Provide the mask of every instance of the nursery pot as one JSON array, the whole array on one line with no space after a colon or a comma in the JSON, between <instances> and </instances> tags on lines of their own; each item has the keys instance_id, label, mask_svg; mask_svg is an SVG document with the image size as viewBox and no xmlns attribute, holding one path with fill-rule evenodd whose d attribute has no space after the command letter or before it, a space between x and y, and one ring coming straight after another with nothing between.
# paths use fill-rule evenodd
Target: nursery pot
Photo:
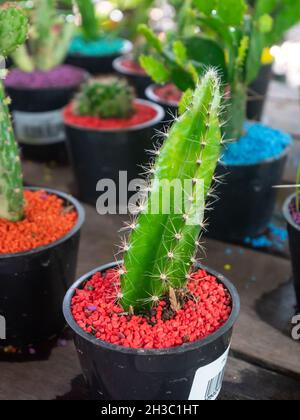
<instances>
[{"instance_id":1,"label":"nursery pot","mask_svg":"<svg viewBox=\"0 0 300 420\"><path fill-rule=\"evenodd\" d=\"M292 263L293 272L293 276L296 293L298 308L300 311L300 226L296 224L292 217L290 212L289 207L292 201L296 196L296 194L291 195L293 196L288 197L284 204L283 211L284 216L287 222L290 248Z\"/></svg>"},{"instance_id":2,"label":"nursery pot","mask_svg":"<svg viewBox=\"0 0 300 420\"><path fill-rule=\"evenodd\" d=\"M130 53L132 50L132 44L130 41L126 41L124 45L122 50L118 53L106 55L89 55L76 53L68 53L66 60L66 64L70 65L84 69L93 75L102 74L108 74L114 72L113 61L121 55Z\"/></svg>"},{"instance_id":3,"label":"nursery pot","mask_svg":"<svg viewBox=\"0 0 300 420\"><path fill-rule=\"evenodd\" d=\"M77 200L64 193L46 189L46 191L63 199L68 206L73 206L77 212L78 218L76 225L68 234L57 241L49 245L25 252L5 255L0 255L0 314L6 321L6 339L0 341L0 346L24 346L40 342L60 333L64 329L65 323L61 307L65 293L75 279L77 259L81 228L85 217L83 208ZM39 188L30 188L30 190L39 190Z\"/></svg>"},{"instance_id":4,"label":"nursery pot","mask_svg":"<svg viewBox=\"0 0 300 420\"><path fill-rule=\"evenodd\" d=\"M238 317L240 306L239 296L234 286L221 275L209 269L206 270L213 275L224 285L231 295L233 304L231 315L226 324L215 333L200 341L183 345L179 347L166 349L135 349L118 346L101 341L83 331L74 320L71 311L71 301L76 289L82 288L95 272L104 272L117 265L113 263L101 267L83 277L69 289L64 301L64 315L69 325L75 333L75 343L85 378L90 389L92 398L98 400L213 400L217 398L220 392L231 341L233 327Z\"/></svg>"},{"instance_id":5,"label":"nursery pot","mask_svg":"<svg viewBox=\"0 0 300 420\"><path fill-rule=\"evenodd\" d=\"M65 141L66 140L62 115L62 110L67 103L71 100L79 86L40 88L27 88L6 86L7 95L11 98L11 109L13 114L13 118L16 137L21 146L24 157L30 160L44 161L56 161L63 163L67 161L67 157Z\"/></svg>"},{"instance_id":6,"label":"nursery pot","mask_svg":"<svg viewBox=\"0 0 300 420\"><path fill-rule=\"evenodd\" d=\"M256 164L242 165L231 165L219 164L217 170L217 174L225 178L222 184L217 186L217 190L216 195L221 199L213 204L214 211L209 213L207 217L209 221L208 236L222 240L239 241L244 240L246 237L259 235L265 231L272 217L275 208L277 192L274 186L280 184L283 176L284 169L287 159L289 148L286 148L284 152L278 157L265 160Z\"/></svg>"},{"instance_id":7,"label":"nursery pot","mask_svg":"<svg viewBox=\"0 0 300 420\"><path fill-rule=\"evenodd\" d=\"M263 65L260 70L259 74L256 80L250 85L249 96L247 106L247 119L252 120L261 121L267 94L270 82L272 78L272 70L273 64L269 64L267 65Z\"/></svg>"},{"instance_id":8,"label":"nursery pot","mask_svg":"<svg viewBox=\"0 0 300 420\"><path fill-rule=\"evenodd\" d=\"M120 172L126 171L128 182L134 179L141 178L141 173L144 170L140 166L149 163L149 155L146 151L153 148L155 129L164 117L164 111L160 106L144 100L135 100L139 103L148 105L156 110L156 116L151 120L145 123L121 130L116 130L90 129L66 123L67 142L71 161L77 184L80 198L85 202L95 205L97 199L100 194L96 189L98 182L105 179L112 180L122 191L127 190L127 184L126 179L124 185L120 186Z\"/></svg>"},{"instance_id":9,"label":"nursery pot","mask_svg":"<svg viewBox=\"0 0 300 420\"><path fill-rule=\"evenodd\" d=\"M166 118L167 122L173 121L173 117L178 114L178 103L176 102L166 101L160 97L155 93L155 89L160 85L154 84L152 84L146 89L145 94L146 98L162 106L165 111L166 115Z\"/></svg>"},{"instance_id":10,"label":"nursery pot","mask_svg":"<svg viewBox=\"0 0 300 420\"><path fill-rule=\"evenodd\" d=\"M124 59L126 59L126 57L117 57L113 62L113 67L116 72L121 76L126 77L126 78L131 85L135 88L137 95L140 99L145 97L145 92L147 88L151 83L151 79L149 76L137 73L123 66ZM130 58L127 59L130 60Z\"/></svg>"}]
</instances>

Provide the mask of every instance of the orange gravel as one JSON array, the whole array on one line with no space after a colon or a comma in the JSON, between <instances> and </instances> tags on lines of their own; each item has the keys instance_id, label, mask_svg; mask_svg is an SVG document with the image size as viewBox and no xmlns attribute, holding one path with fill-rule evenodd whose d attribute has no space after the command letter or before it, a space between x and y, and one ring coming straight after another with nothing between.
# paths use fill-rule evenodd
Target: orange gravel
<instances>
[{"instance_id":1,"label":"orange gravel","mask_svg":"<svg viewBox=\"0 0 300 420\"><path fill-rule=\"evenodd\" d=\"M77 213L73 208L69 209L66 208L62 199L54 195L51 195L42 190L40 191L25 191L25 219L19 222L11 222L0 218L0 254L12 254L27 251L51 244L64 236L73 229L77 221Z\"/></svg>"}]
</instances>

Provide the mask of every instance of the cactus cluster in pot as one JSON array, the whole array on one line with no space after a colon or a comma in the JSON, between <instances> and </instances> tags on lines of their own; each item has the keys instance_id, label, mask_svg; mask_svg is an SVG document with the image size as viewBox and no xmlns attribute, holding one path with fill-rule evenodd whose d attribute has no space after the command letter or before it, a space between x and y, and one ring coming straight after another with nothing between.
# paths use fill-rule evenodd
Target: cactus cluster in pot
<instances>
[{"instance_id":1,"label":"cactus cluster in pot","mask_svg":"<svg viewBox=\"0 0 300 420\"><path fill-rule=\"evenodd\" d=\"M24 204L23 199L23 188L21 162L18 148L14 134L9 109L9 99L5 93L4 87L2 82L0 82L0 217L12 221L20 221L23 217ZM26 17L20 9L13 5L7 4L0 8L0 55L6 57L15 51L17 47L24 43L26 39L28 26L28 22Z\"/></svg>"},{"instance_id":2,"label":"cactus cluster in pot","mask_svg":"<svg viewBox=\"0 0 300 420\"><path fill-rule=\"evenodd\" d=\"M128 225L131 231L128 240L124 238L124 267L120 268L122 288L121 305L127 310L131 308L136 312L144 310L157 304L163 296L169 295L170 290L183 289L190 277L200 243L199 237L205 226L204 217L206 199L212 200L214 196L212 186L215 169L220 156L222 139L219 120L221 96L219 79L215 70L210 70L205 75L186 105L186 110L178 119L169 132L161 149L155 150L156 162L149 170L149 183L146 194L138 206L139 216ZM179 182L180 202L183 212L177 210L176 197L171 198L169 211L165 212L163 203L162 184L166 180ZM191 181L191 188L186 190L186 181ZM157 206L155 212L153 206Z\"/></svg>"},{"instance_id":3,"label":"cactus cluster in pot","mask_svg":"<svg viewBox=\"0 0 300 420\"><path fill-rule=\"evenodd\" d=\"M195 88L195 74L202 74L208 64L218 67L221 73L224 84L230 87L230 99L227 98L227 113L226 136L231 139L238 139L243 135L246 116L247 89L250 84L257 76L261 66L261 59L264 48L269 46L281 39L285 31L299 21L300 0L289 0L284 2L257 0L254 5L250 5L244 0L194 0L190 5L190 11L193 15L196 27L202 31L189 37L173 39L171 44L163 44L157 36L146 26L141 26L141 31L146 37L149 43L156 51L156 56L141 56L141 63L146 70L157 83L173 82L183 91Z\"/></svg>"},{"instance_id":4,"label":"cactus cluster in pot","mask_svg":"<svg viewBox=\"0 0 300 420\"><path fill-rule=\"evenodd\" d=\"M28 39L26 45L21 45L12 55L13 60L17 67L26 72L32 72L35 70L41 70L46 71L56 67L64 61L69 47L70 42L74 34L75 26L71 19L67 20L67 17L58 13L57 8L58 0L35 0L33 3L29 2L25 5L24 10L28 15L30 23L30 27Z\"/></svg>"},{"instance_id":5,"label":"cactus cluster in pot","mask_svg":"<svg viewBox=\"0 0 300 420\"><path fill-rule=\"evenodd\" d=\"M105 77L107 78L92 79L82 86L80 93L76 97L74 103L74 110L76 114L83 116L94 116L100 118L129 118L134 112L134 102L135 96L134 89L130 86L126 80L121 79L114 77Z\"/></svg>"}]
</instances>

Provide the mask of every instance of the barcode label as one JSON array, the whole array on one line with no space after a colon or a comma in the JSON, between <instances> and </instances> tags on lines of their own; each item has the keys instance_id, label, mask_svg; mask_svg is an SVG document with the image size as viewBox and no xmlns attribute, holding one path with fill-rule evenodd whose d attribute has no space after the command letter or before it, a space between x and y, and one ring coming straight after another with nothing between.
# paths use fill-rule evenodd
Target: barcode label
<instances>
[{"instance_id":1,"label":"barcode label","mask_svg":"<svg viewBox=\"0 0 300 420\"><path fill-rule=\"evenodd\" d=\"M209 381L205 397L205 400L214 400L219 394L221 390L224 377L225 373L225 367L222 372L221 372L214 378Z\"/></svg>"},{"instance_id":2,"label":"barcode label","mask_svg":"<svg viewBox=\"0 0 300 420\"><path fill-rule=\"evenodd\" d=\"M216 400L220 393L222 386L223 381L230 348L228 348L226 352L219 358L214 362L197 370L192 387L189 398L189 400L202 401Z\"/></svg>"},{"instance_id":3,"label":"barcode label","mask_svg":"<svg viewBox=\"0 0 300 420\"><path fill-rule=\"evenodd\" d=\"M13 114L13 118L16 137L22 143L30 145L47 145L65 141L65 133L62 114L62 110L58 110L56 111L38 113L31 113L16 111Z\"/></svg>"}]
</instances>

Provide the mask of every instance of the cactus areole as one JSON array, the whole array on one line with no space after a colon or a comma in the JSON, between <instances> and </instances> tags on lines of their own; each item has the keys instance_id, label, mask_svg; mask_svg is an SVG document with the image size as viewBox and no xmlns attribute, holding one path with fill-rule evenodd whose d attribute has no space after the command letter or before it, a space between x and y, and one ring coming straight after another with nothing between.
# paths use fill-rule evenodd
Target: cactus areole
<instances>
[{"instance_id":1,"label":"cactus areole","mask_svg":"<svg viewBox=\"0 0 300 420\"><path fill-rule=\"evenodd\" d=\"M8 107L10 98L6 98L3 83L0 82L0 183L0 217L12 221L20 221L23 217L23 191L22 174L20 158L14 135ZM8 6L0 9L0 55L5 57L10 54L20 45L25 41L27 29L27 20L22 11L12 6Z\"/></svg>"},{"instance_id":2,"label":"cactus areole","mask_svg":"<svg viewBox=\"0 0 300 420\"><path fill-rule=\"evenodd\" d=\"M127 310L142 311L153 306L164 296L169 294L170 289L176 289L184 287L189 280L199 243L199 236L204 226L203 216L205 209L205 198L213 193L211 188L217 163L219 159L221 150L221 133L219 119L221 97L219 80L215 70L209 70L196 89L190 103L186 110L172 127L161 150L156 152L158 156L154 167L150 170L151 176L149 180L149 194L145 203L141 203L139 216L131 226L132 230L128 242L124 248L124 267L120 268L122 291L121 305ZM184 196L184 182L188 180L192 181L193 187L187 200L188 204L184 209L184 214L178 214L174 201L171 205L169 214L165 214L161 201L161 183L165 180L176 180L180 182ZM153 214L150 207L156 202L160 203L158 211ZM203 186L203 198L199 200L198 192L199 185ZM189 223L196 218L198 223Z\"/></svg>"}]
</instances>

